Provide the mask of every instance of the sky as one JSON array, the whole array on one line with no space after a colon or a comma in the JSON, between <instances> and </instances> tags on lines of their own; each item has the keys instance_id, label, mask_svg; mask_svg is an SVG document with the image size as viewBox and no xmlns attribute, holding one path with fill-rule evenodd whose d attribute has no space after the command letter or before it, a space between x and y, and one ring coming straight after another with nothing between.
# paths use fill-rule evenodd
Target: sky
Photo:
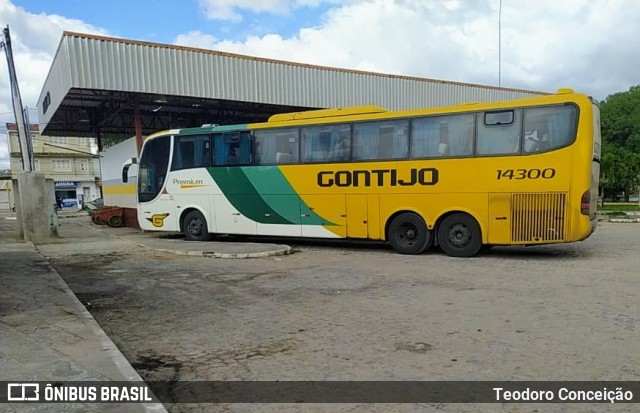
<instances>
[{"instance_id":1,"label":"sky","mask_svg":"<svg viewBox=\"0 0 640 413\"><path fill-rule=\"evenodd\" d=\"M640 1L634 0L266 0L152 0L145 1L26 0L0 0L0 26L10 28L15 63L23 104L30 108L31 121L37 121L36 103L64 30L89 33L143 41L182 45L311 64L454 81L550 92L567 87L602 100L613 93L622 92L640 83ZM0 60L0 169L8 168L8 155L4 125L14 121L6 60L3 56Z\"/></svg>"}]
</instances>

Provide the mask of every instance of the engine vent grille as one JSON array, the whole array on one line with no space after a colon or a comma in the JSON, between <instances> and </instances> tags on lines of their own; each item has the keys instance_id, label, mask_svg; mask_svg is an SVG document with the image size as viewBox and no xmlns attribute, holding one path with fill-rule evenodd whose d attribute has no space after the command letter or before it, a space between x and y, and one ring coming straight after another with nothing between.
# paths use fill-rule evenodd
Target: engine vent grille
<instances>
[{"instance_id":1,"label":"engine vent grille","mask_svg":"<svg viewBox=\"0 0 640 413\"><path fill-rule=\"evenodd\" d=\"M513 243L532 243L561 242L566 240L567 223L565 214L567 197L567 193L516 193L512 195L511 237Z\"/></svg>"}]
</instances>

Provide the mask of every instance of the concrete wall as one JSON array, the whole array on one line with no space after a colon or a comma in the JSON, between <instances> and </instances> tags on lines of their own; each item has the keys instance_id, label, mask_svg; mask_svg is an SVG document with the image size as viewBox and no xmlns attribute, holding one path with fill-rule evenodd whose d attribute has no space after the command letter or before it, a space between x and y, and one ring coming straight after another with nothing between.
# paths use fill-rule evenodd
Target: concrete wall
<instances>
[{"instance_id":1,"label":"concrete wall","mask_svg":"<svg viewBox=\"0 0 640 413\"><path fill-rule=\"evenodd\" d=\"M30 173L21 173L13 181L14 194L16 199L17 217L18 224L17 229L18 235L27 241L36 244L48 243L53 237L57 236L57 216L54 207L55 203L54 188L54 181L50 179L46 179L44 174L32 172Z\"/></svg>"}]
</instances>

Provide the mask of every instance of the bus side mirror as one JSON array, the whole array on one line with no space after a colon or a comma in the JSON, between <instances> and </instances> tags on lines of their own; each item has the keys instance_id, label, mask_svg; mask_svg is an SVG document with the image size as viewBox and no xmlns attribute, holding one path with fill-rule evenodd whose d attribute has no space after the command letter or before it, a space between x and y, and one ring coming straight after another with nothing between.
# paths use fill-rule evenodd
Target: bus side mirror
<instances>
[{"instance_id":1,"label":"bus side mirror","mask_svg":"<svg viewBox=\"0 0 640 413\"><path fill-rule=\"evenodd\" d=\"M135 164L137 164L137 158L133 157L125 162L122 167L122 182L124 183L128 183L128 171L131 166Z\"/></svg>"}]
</instances>

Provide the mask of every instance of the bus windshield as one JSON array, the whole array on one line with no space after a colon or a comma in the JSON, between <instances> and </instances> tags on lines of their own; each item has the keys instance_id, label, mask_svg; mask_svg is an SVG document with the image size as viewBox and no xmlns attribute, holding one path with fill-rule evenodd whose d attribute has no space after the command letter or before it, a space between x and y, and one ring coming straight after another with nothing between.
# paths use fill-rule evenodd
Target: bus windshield
<instances>
[{"instance_id":1,"label":"bus windshield","mask_svg":"<svg viewBox=\"0 0 640 413\"><path fill-rule=\"evenodd\" d=\"M168 135L150 140L145 144L140 163L138 175L138 196L139 202L148 202L156 198L163 186L166 177L169 158L170 138Z\"/></svg>"}]
</instances>

